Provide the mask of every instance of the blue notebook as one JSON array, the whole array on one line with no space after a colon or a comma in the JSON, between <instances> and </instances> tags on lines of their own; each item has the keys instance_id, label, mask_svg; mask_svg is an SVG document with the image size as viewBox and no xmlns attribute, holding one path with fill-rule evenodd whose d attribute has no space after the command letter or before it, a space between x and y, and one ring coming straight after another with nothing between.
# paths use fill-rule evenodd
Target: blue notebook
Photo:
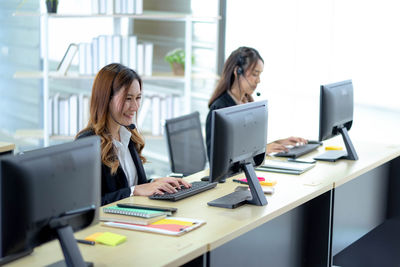
<instances>
[{"instance_id":1,"label":"blue notebook","mask_svg":"<svg viewBox=\"0 0 400 267\"><path fill-rule=\"evenodd\" d=\"M162 211L149 210L145 209L127 208L123 208L116 206L112 206L108 207L104 207L103 210L104 213L110 213L124 215L140 217L145 218L151 218L163 215L167 214L166 213Z\"/></svg>"}]
</instances>

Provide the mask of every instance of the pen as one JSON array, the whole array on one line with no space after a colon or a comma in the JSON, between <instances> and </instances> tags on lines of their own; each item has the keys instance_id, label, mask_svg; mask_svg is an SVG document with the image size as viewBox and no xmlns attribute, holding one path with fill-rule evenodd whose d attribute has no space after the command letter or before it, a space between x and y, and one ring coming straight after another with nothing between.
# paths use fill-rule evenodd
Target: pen
<instances>
[{"instance_id":1,"label":"pen","mask_svg":"<svg viewBox=\"0 0 400 267\"><path fill-rule=\"evenodd\" d=\"M233 179L233 182L236 182L242 184L249 184L246 182L235 179Z\"/></svg>"},{"instance_id":2,"label":"pen","mask_svg":"<svg viewBox=\"0 0 400 267\"><path fill-rule=\"evenodd\" d=\"M90 241L82 239L77 239L75 240L79 243L90 245L95 245L95 242L94 241Z\"/></svg>"}]
</instances>

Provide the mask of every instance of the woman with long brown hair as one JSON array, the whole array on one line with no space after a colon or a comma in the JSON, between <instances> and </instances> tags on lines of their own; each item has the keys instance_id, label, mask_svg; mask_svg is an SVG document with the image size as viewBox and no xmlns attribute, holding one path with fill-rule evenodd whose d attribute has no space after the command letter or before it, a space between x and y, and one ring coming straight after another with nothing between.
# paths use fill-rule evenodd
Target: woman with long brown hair
<instances>
[{"instance_id":1,"label":"woman with long brown hair","mask_svg":"<svg viewBox=\"0 0 400 267\"><path fill-rule=\"evenodd\" d=\"M248 47L240 47L232 52L226 61L224 65L221 77L208 103L209 111L206 121L206 141L208 157L210 158L211 134L211 115L213 110L219 109L254 101L252 95L260 81L260 76L264 67L264 61L256 49ZM287 151L287 145L295 145L298 143L307 143L306 139L298 137L291 137L275 141L267 145L267 153Z\"/></svg>"},{"instance_id":2,"label":"woman with long brown hair","mask_svg":"<svg viewBox=\"0 0 400 267\"><path fill-rule=\"evenodd\" d=\"M87 127L77 134L77 138L82 138L87 136L96 135L100 137L101 141L101 158L102 162L101 193L101 204L103 205L134 195L149 196L154 194L173 193L182 186L189 187L191 185L181 179L168 177L155 179L154 181L147 180L143 165L146 161L142 154L145 143L143 138L136 127L132 122L139 109L142 95L142 80L135 71L117 63L113 63L106 66L101 69L96 76L93 84L90 105L90 117Z\"/></svg>"}]
</instances>

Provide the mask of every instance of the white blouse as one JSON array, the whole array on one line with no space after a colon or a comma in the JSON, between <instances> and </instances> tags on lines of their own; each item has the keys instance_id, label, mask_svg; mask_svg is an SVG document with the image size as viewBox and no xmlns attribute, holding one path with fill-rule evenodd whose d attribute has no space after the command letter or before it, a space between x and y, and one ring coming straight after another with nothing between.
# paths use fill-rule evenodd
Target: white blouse
<instances>
[{"instance_id":1,"label":"white blouse","mask_svg":"<svg viewBox=\"0 0 400 267\"><path fill-rule=\"evenodd\" d=\"M116 148L119 161L122 168L127 178L127 182L131 189L131 193L130 196L132 196L134 192L134 188L138 180L138 176L136 167L134 163L128 147L130 140L131 136L131 132L124 127L120 127L119 133L120 135L120 141L113 139L113 143Z\"/></svg>"}]
</instances>

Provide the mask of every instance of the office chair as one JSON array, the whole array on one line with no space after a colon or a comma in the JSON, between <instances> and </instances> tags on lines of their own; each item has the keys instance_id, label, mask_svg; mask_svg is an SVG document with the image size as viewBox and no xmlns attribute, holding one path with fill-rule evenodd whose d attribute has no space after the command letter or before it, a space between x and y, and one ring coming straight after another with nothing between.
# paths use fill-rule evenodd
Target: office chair
<instances>
[{"instance_id":1,"label":"office chair","mask_svg":"<svg viewBox=\"0 0 400 267\"><path fill-rule=\"evenodd\" d=\"M165 125L165 129L170 163L171 169L173 173L182 173L184 176L192 174L205 169L207 159L204 142L201 130L200 118L199 117L199 112L193 112L193 113L175 118L166 120Z\"/></svg>"}]
</instances>

